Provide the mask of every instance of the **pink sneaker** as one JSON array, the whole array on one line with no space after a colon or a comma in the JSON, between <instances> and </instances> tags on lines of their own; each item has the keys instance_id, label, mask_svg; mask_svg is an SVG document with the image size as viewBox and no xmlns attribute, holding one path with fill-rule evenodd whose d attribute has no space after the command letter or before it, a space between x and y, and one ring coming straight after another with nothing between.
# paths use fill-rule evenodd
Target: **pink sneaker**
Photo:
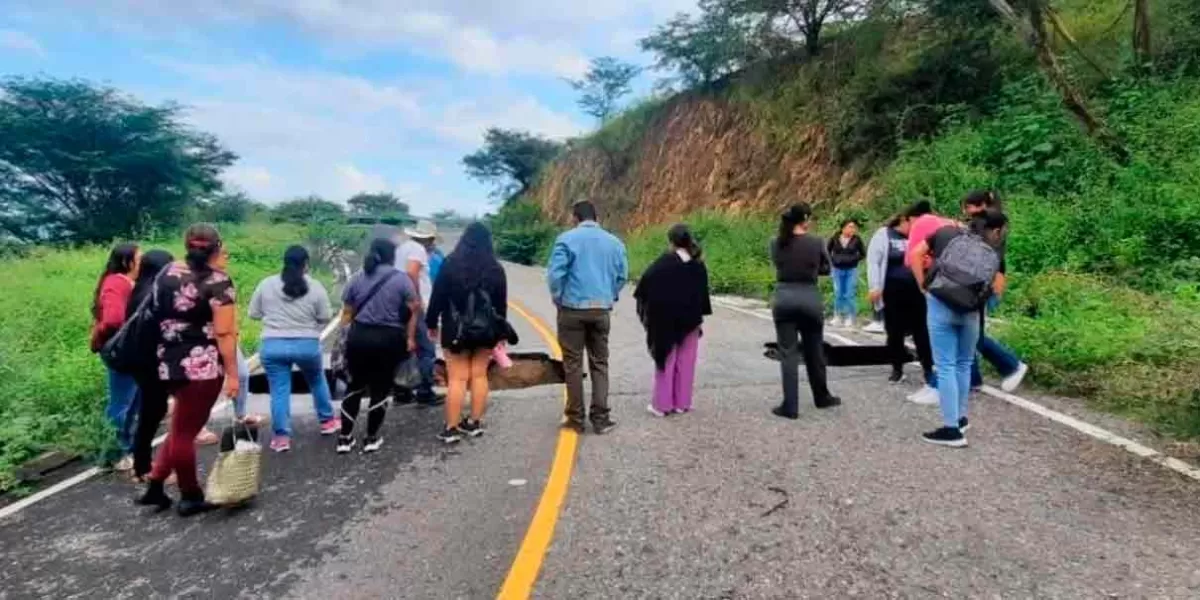
<instances>
[{"instance_id":1,"label":"pink sneaker","mask_svg":"<svg viewBox=\"0 0 1200 600\"><path fill-rule=\"evenodd\" d=\"M271 450L275 452L285 452L290 451L291 447L290 442L290 438L287 436L279 436L277 435L272 438L270 445Z\"/></svg>"},{"instance_id":2,"label":"pink sneaker","mask_svg":"<svg viewBox=\"0 0 1200 600\"><path fill-rule=\"evenodd\" d=\"M325 436L333 435L339 432L341 428L341 423L340 418L335 417L320 423L320 435Z\"/></svg>"},{"instance_id":3,"label":"pink sneaker","mask_svg":"<svg viewBox=\"0 0 1200 600\"><path fill-rule=\"evenodd\" d=\"M512 367L513 363L507 352L507 346L505 343L501 343L494 348L492 355L494 360L501 369L507 369Z\"/></svg>"}]
</instances>

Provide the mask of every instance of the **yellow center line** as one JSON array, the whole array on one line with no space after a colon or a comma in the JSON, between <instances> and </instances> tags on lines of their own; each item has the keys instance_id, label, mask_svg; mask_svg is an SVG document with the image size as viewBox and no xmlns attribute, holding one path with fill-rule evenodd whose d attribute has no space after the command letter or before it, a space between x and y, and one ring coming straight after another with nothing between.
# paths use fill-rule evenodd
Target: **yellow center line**
<instances>
[{"instance_id":1,"label":"yellow center line","mask_svg":"<svg viewBox=\"0 0 1200 600\"><path fill-rule=\"evenodd\" d=\"M572 428L563 428L560 432L548 478L534 514L517 554L497 598L504 600L515 600L529 598L536 583L542 563L551 543L555 527L565 499L574 464L574 459L578 442L578 434ZM561 359L562 353L555 336L540 318L514 300L508 305L529 323L545 341L555 358ZM566 392L564 387L563 400L565 404Z\"/></svg>"}]
</instances>

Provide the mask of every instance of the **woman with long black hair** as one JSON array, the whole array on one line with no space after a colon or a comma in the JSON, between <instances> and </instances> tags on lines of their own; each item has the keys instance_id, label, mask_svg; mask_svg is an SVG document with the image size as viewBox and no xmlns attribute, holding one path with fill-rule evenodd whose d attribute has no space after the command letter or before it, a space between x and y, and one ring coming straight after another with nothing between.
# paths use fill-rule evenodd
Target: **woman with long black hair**
<instances>
[{"instance_id":1,"label":"woman with long black hair","mask_svg":"<svg viewBox=\"0 0 1200 600\"><path fill-rule=\"evenodd\" d=\"M831 408L842 402L830 393L827 383L826 362L823 349L824 305L822 295L817 285L818 277L830 275L831 263L824 239L809 233L813 209L807 204L801 203L793 206L781 215L778 236L771 242L770 253L776 269L776 287L773 305L773 312L781 363L784 402L772 411L777 416L792 419L798 419L798 364L802 354L816 408Z\"/></svg>"},{"instance_id":2,"label":"woman with long black hair","mask_svg":"<svg viewBox=\"0 0 1200 600\"><path fill-rule=\"evenodd\" d=\"M323 354L319 335L332 318L332 311L326 290L320 282L308 277L309 253L304 247L296 245L285 249L281 273L264 279L257 287L250 302L249 316L264 323L260 356L269 384L271 400L271 423L274 433L269 447L276 452L289 451L291 446L290 405L293 367L297 367L308 384L320 425L320 435L333 435L340 430L341 422L334 414L331 395L323 367Z\"/></svg>"},{"instance_id":3,"label":"woman with long black hair","mask_svg":"<svg viewBox=\"0 0 1200 600\"><path fill-rule=\"evenodd\" d=\"M132 243L121 243L111 250L104 270L99 277L94 291L91 311L93 322L90 338L90 347L93 352L99 352L101 348L123 325L129 303L138 274L140 255L139 247ZM106 417L116 432L116 450L120 456L106 456L106 461L115 461L115 470L127 471L133 467L132 456L134 429L138 408L137 386L133 376L107 368L108 398L105 413Z\"/></svg>"},{"instance_id":4,"label":"woman with long black hair","mask_svg":"<svg viewBox=\"0 0 1200 600\"><path fill-rule=\"evenodd\" d=\"M639 315L647 333L647 344L656 367L653 399L647 410L658 417L689 412L692 407L692 396L703 318L712 314L707 268L702 260L702 250L685 224L677 224L668 231L669 248L643 274L635 291Z\"/></svg>"},{"instance_id":5,"label":"woman with long black hair","mask_svg":"<svg viewBox=\"0 0 1200 600\"><path fill-rule=\"evenodd\" d=\"M475 437L483 434L482 419L486 410L489 391L488 371L493 349L507 338L507 284L505 272L495 257L491 233L483 224L475 222L467 227L453 252L445 259L433 288L425 322L433 338L438 338L445 353L447 367L448 393L445 408L445 427L438 436L444 443L456 443L464 435ZM469 417L463 419L461 411L469 387L471 396Z\"/></svg>"},{"instance_id":6,"label":"woman with long black hair","mask_svg":"<svg viewBox=\"0 0 1200 600\"><path fill-rule=\"evenodd\" d=\"M134 437L132 455L134 480L144 484L151 468L152 442L163 419L168 412L169 394L167 384L159 378L157 364L147 360L147 366L141 371L133 374L138 389L139 405L136 430ZM156 280L159 274L175 260L167 250L153 249L142 255L138 276L127 308L126 319L132 318L143 302L153 294Z\"/></svg>"},{"instance_id":7,"label":"woman with long black hair","mask_svg":"<svg viewBox=\"0 0 1200 600\"><path fill-rule=\"evenodd\" d=\"M384 440L379 434L386 412L386 402L393 390L396 370L416 350L417 320L421 311L421 299L410 278L395 268L396 246L391 240L374 239L364 257L363 270L350 281L343 293L342 323L348 327L345 356L350 378L347 393L341 405L341 432L337 439L336 450L339 454L350 452L356 443L354 432L363 395L369 395L368 420L363 452L370 453L380 449Z\"/></svg>"}]
</instances>

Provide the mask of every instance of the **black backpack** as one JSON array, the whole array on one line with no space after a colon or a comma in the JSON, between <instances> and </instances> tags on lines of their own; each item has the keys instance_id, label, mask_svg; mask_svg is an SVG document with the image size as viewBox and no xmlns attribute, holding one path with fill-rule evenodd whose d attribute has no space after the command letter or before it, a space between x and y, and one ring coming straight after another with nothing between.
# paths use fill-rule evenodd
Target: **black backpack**
<instances>
[{"instance_id":1,"label":"black backpack","mask_svg":"<svg viewBox=\"0 0 1200 600\"><path fill-rule=\"evenodd\" d=\"M454 327L451 346L455 348L469 348L474 349L491 347L506 336L502 324L502 320L495 309L490 295L479 286L468 290L462 311L451 301L451 317Z\"/></svg>"},{"instance_id":2,"label":"black backpack","mask_svg":"<svg viewBox=\"0 0 1200 600\"><path fill-rule=\"evenodd\" d=\"M111 338L104 343L99 352L100 357L107 366L116 371L127 374L143 373L154 368L157 358L157 346L161 338L160 323L157 298L159 294L157 278L151 290L138 306L134 313Z\"/></svg>"}]
</instances>

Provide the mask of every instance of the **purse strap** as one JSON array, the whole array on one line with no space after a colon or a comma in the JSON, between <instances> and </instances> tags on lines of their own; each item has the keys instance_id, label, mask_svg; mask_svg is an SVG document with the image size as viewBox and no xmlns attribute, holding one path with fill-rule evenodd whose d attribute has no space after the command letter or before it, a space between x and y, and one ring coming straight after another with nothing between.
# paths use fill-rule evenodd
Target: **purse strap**
<instances>
[{"instance_id":1,"label":"purse strap","mask_svg":"<svg viewBox=\"0 0 1200 600\"><path fill-rule=\"evenodd\" d=\"M398 270L393 270L382 278L371 287L361 301L357 303L357 305L353 307L354 313L357 315L381 289L384 285L400 273Z\"/></svg>"}]
</instances>

